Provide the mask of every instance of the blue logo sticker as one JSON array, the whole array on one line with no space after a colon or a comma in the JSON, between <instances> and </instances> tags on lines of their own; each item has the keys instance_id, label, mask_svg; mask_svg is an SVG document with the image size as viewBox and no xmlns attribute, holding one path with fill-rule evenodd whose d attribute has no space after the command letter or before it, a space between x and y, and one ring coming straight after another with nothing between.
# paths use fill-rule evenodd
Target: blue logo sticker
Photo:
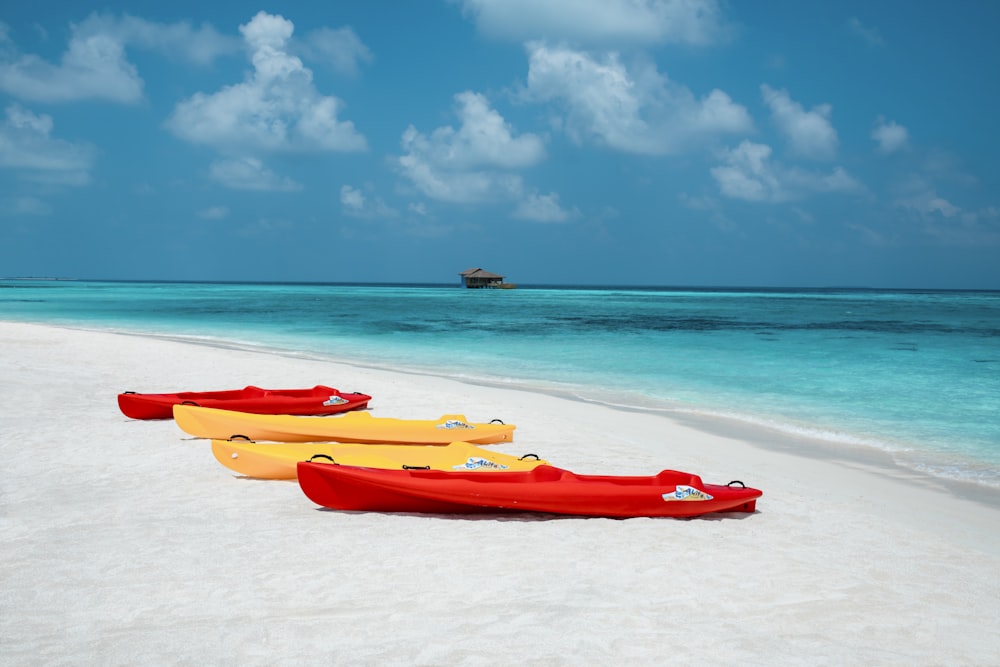
<instances>
[{"instance_id":1,"label":"blue logo sticker","mask_svg":"<svg viewBox=\"0 0 1000 667\"><path fill-rule=\"evenodd\" d=\"M472 429L475 427L460 420L451 419L446 421L442 424L438 424L435 428L450 429Z\"/></svg>"},{"instance_id":2,"label":"blue logo sticker","mask_svg":"<svg viewBox=\"0 0 1000 667\"><path fill-rule=\"evenodd\" d=\"M507 465L497 463L481 457L470 457L465 463L454 465L451 469L458 470L472 470L483 469L504 470L509 469Z\"/></svg>"},{"instance_id":3,"label":"blue logo sticker","mask_svg":"<svg viewBox=\"0 0 1000 667\"><path fill-rule=\"evenodd\" d=\"M324 401L323 405L327 406L340 405L349 401L339 396L330 396L328 400Z\"/></svg>"},{"instance_id":4,"label":"blue logo sticker","mask_svg":"<svg viewBox=\"0 0 1000 667\"><path fill-rule=\"evenodd\" d=\"M693 487L682 485L678 485L674 491L670 493L661 494L664 501L699 501L712 500L713 496Z\"/></svg>"}]
</instances>

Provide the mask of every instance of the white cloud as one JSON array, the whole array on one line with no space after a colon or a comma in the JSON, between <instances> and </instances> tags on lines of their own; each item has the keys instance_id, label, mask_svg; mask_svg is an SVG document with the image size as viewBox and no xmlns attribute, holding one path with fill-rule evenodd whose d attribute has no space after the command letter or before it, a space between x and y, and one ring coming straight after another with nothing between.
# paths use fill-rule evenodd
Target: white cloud
<instances>
[{"instance_id":1,"label":"white cloud","mask_svg":"<svg viewBox=\"0 0 1000 667\"><path fill-rule=\"evenodd\" d=\"M0 89L23 99L47 102L62 102L83 99L101 99L122 103L135 103L142 100L144 83L136 67L126 59L126 50L134 48L157 52L168 58L206 66L220 57L239 54L246 44L240 37L220 34L210 23L194 27L189 22L159 23L128 15L117 16L93 13L80 24L72 24L70 41L58 64L52 64L35 55L18 53L9 37L8 27L0 22L0 43L8 47L0 52ZM359 61L371 61L371 53L350 27L336 29L322 28L312 31L302 41L272 47L294 50L322 62L338 72L357 74Z\"/></svg>"},{"instance_id":2,"label":"white cloud","mask_svg":"<svg viewBox=\"0 0 1000 667\"><path fill-rule=\"evenodd\" d=\"M905 219L912 224L914 229L934 238L938 242L949 244L982 247L1000 247L1000 210L991 205L977 208L962 206L940 194L936 185L920 174L912 174L893 185L893 204L906 214Z\"/></svg>"},{"instance_id":3,"label":"white cloud","mask_svg":"<svg viewBox=\"0 0 1000 667\"><path fill-rule=\"evenodd\" d=\"M892 121L886 122L885 119L880 117L877 121L876 125L871 134L872 139L878 143L877 151L883 155L887 155L893 153L906 147L909 140L908 129Z\"/></svg>"},{"instance_id":4,"label":"white cloud","mask_svg":"<svg viewBox=\"0 0 1000 667\"><path fill-rule=\"evenodd\" d=\"M511 169L535 165L545 157L544 141L538 136L530 133L515 136L512 128L481 94L467 91L455 95L456 112L462 124L457 130L450 126L439 127L426 137L418 133L412 137L411 145L430 161L445 168L460 170L485 166Z\"/></svg>"},{"instance_id":5,"label":"white cloud","mask_svg":"<svg viewBox=\"0 0 1000 667\"><path fill-rule=\"evenodd\" d=\"M912 211L923 217L929 217L940 216L946 218L951 218L963 213L962 209L939 195L935 187L921 176L913 175L896 185L894 189L896 196L894 202L896 206Z\"/></svg>"},{"instance_id":6,"label":"white cloud","mask_svg":"<svg viewBox=\"0 0 1000 667\"><path fill-rule=\"evenodd\" d=\"M378 197L369 198L360 190L348 185L342 185L340 193L340 198L342 209L346 215L361 218L388 218L395 217L399 214Z\"/></svg>"},{"instance_id":7,"label":"white cloud","mask_svg":"<svg viewBox=\"0 0 1000 667\"><path fill-rule=\"evenodd\" d=\"M545 158L544 142L540 136L528 133L518 135L482 94L467 91L454 96L460 127L443 126L426 135L411 126L403 133L401 144L405 154L395 159L397 168L421 193L430 198L451 203L513 202L515 206L512 217L540 222L563 222L572 215L560 207L558 194L539 195L535 192L526 192L522 177L512 170L533 166ZM420 204L419 215L426 211Z\"/></svg>"},{"instance_id":8,"label":"white cloud","mask_svg":"<svg viewBox=\"0 0 1000 667\"><path fill-rule=\"evenodd\" d=\"M212 64L217 57L235 54L240 51L241 43L237 37L219 34L211 24L203 24L198 28L193 28L189 22L180 22L169 24L153 22L132 16L126 15L119 19L91 17L88 22L94 21L96 26L104 25L107 32L120 35L122 41L127 44L155 51L172 58L176 58L200 65Z\"/></svg>"},{"instance_id":9,"label":"white cloud","mask_svg":"<svg viewBox=\"0 0 1000 667\"><path fill-rule=\"evenodd\" d=\"M865 40L869 46L884 46L884 41L881 35L877 29L865 26L859 19L853 17L848 20L848 27L851 32Z\"/></svg>"},{"instance_id":10,"label":"white cloud","mask_svg":"<svg viewBox=\"0 0 1000 667\"><path fill-rule=\"evenodd\" d=\"M837 134L830 120L832 109L829 104L818 105L810 111L805 111L801 104L791 99L786 90L775 90L764 84L760 88L765 102L770 108L774 119L779 129L789 142L792 153L803 157L822 160L834 159L839 144Z\"/></svg>"},{"instance_id":11,"label":"white cloud","mask_svg":"<svg viewBox=\"0 0 1000 667\"><path fill-rule=\"evenodd\" d=\"M561 208L558 194L553 192L546 195L540 195L533 192L524 197L517 205L513 214L514 218L529 220L537 222L564 222L570 217L570 213Z\"/></svg>"},{"instance_id":12,"label":"white cloud","mask_svg":"<svg viewBox=\"0 0 1000 667\"><path fill-rule=\"evenodd\" d=\"M52 137L53 123L52 118L46 114L37 115L15 103L6 107L6 118L0 126L0 167L23 170L21 174L33 180L56 184L81 185L89 183L89 174L95 159L95 149L88 144L73 143Z\"/></svg>"},{"instance_id":13,"label":"white cloud","mask_svg":"<svg viewBox=\"0 0 1000 667\"><path fill-rule=\"evenodd\" d=\"M717 134L744 132L752 130L752 122L745 108L733 102L725 92L716 89L698 100L688 88L671 82L651 64L637 64L631 72L621 63L617 54L611 53L599 60L584 52L532 43L528 45L530 62L527 84L522 96L529 102L559 102L565 115L559 123L573 140L579 142L594 141L625 152L659 155L679 152Z\"/></svg>"},{"instance_id":14,"label":"white cloud","mask_svg":"<svg viewBox=\"0 0 1000 667\"><path fill-rule=\"evenodd\" d=\"M365 203L365 199L362 192L348 185L344 185L341 189L341 194L340 198L342 206L346 209L358 211L363 210Z\"/></svg>"},{"instance_id":15,"label":"white cloud","mask_svg":"<svg viewBox=\"0 0 1000 667\"><path fill-rule=\"evenodd\" d=\"M337 119L342 103L336 97L320 95L314 85L311 71L303 65L301 60L289 53L287 47L294 29L293 24L281 17L260 12L248 23L239 27L251 55L254 68L243 83L228 86L213 94L199 93L179 103L167 122L167 127L178 136L194 143L203 143L227 152L278 151L310 152L323 151L359 151L367 148L365 137L357 132L352 122Z\"/></svg>"},{"instance_id":16,"label":"white cloud","mask_svg":"<svg viewBox=\"0 0 1000 667\"><path fill-rule=\"evenodd\" d=\"M439 127L429 135L424 135L411 126L403 134L401 144L405 154L396 160L397 167L422 193L431 198L456 203L485 202L519 197L523 190L521 177L506 170L530 166L542 160L545 155L543 140L536 135L528 133L516 136L513 129L482 95L467 91L456 95L456 112L462 124L457 130L450 126Z\"/></svg>"},{"instance_id":17,"label":"white cloud","mask_svg":"<svg viewBox=\"0 0 1000 667\"><path fill-rule=\"evenodd\" d=\"M10 49L0 56L0 90L22 99L44 102L62 102L90 98L102 99L122 103L137 103L143 98L143 83L134 65L126 61L122 37L103 31L93 20L89 19L82 24L73 26L69 44L58 65L51 64L36 55L18 53Z\"/></svg>"},{"instance_id":18,"label":"white cloud","mask_svg":"<svg viewBox=\"0 0 1000 667\"><path fill-rule=\"evenodd\" d=\"M208 207L197 212L199 216L204 219L215 220L223 219L229 216L230 210L227 206L216 205Z\"/></svg>"},{"instance_id":19,"label":"white cloud","mask_svg":"<svg viewBox=\"0 0 1000 667\"><path fill-rule=\"evenodd\" d=\"M714 43L727 37L728 33L720 3L715 0L453 0L462 5L463 14L473 20L482 33L495 37L520 41L539 39L593 43L680 43L701 45Z\"/></svg>"},{"instance_id":20,"label":"white cloud","mask_svg":"<svg viewBox=\"0 0 1000 667\"><path fill-rule=\"evenodd\" d=\"M210 167L209 176L215 181L227 187L244 190L291 192L301 190L303 186L288 178L279 176L265 166L258 158L246 158L226 159L213 162Z\"/></svg>"},{"instance_id":21,"label":"white cloud","mask_svg":"<svg viewBox=\"0 0 1000 667\"><path fill-rule=\"evenodd\" d=\"M711 169L711 173L718 183L723 194L729 197L751 201L781 201L787 198L779 180L768 163L772 151L770 146L743 141L736 149L727 150L724 157L725 164Z\"/></svg>"},{"instance_id":22,"label":"white cloud","mask_svg":"<svg viewBox=\"0 0 1000 667\"><path fill-rule=\"evenodd\" d=\"M804 170L797 167L788 167L771 160L772 150L769 146L744 140L737 148L725 150L722 157L723 164L710 170L718 185L722 194L731 198L757 202L784 202L803 198L811 194L859 192L864 188L842 168L838 166L828 173Z\"/></svg>"},{"instance_id":23,"label":"white cloud","mask_svg":"<svg viewBox=\"0 0 1000 667\"><path fill-rule=\"evenodd\" d=\"M309 32L301 42L296 44L296 50L308 59L322 62L338 72L350 75L357 75L359 68L359 62L371 62L373 57L370 51L351 28L346 27L336 29L322 28Z\"/></svg>"}]
</instances>

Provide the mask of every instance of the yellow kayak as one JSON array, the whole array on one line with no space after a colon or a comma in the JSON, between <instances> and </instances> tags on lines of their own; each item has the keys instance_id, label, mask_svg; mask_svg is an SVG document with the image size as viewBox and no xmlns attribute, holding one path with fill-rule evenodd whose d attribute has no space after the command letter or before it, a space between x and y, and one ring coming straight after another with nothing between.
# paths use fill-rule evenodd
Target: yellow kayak
<instances>
[{"instance_id":1,"label":"yellow kayak","mask_svg":"<svg viewBox=\"0 0 1000 667\"><path fill-rule=\"evenodd\" d=\"M520 457L486 450L466 442L456 442L441 446L381 444L331 443L259 443L243 440L216 440L212 440L212 453L221 464L244 476L267 479L296 479L297 462L309 460L373 468L396 469L430 469L448 471L527 471L547 462L530 453Z\"/></svg>"},{"instance_id":2,"label":"yellow kayak","mask_svg":"<svg viewBox=\"0 0 1000 667\"><path fill-rule=\"evenodd\" d=\"M377 418L366 412L355 411L324 417L277 415L264 415L179 404L173 407L174 422L185 432L196 437L210 439L232 439L237 437L257 441L298 442L330 441L352 443L446 445L452 442L463 441L475 444L488 444L512 441L515 426L496 421L489 423L475 423L467 421L464 415L445 415L435 420L406 420L390 418Z\"/></svg>"}]
</instances>

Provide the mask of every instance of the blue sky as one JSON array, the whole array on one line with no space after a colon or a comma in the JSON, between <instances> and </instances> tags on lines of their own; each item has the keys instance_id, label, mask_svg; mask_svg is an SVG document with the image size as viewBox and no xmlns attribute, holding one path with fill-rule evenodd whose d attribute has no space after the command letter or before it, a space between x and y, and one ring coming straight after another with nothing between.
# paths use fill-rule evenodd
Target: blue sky
<instances>
[{"instance_id":1,"label":"blue sky","mask_svg":"<svg viewBox=\"0 0 1000 667\"><path fill-rule=\"evenodd\" d=\"M1000 40L1000 3L653 0L462 0L245 3L37 2L6 3L0 16L0 276L51 276L79 278L457 283L459 271L478 265L523 284L1000 288Z\"/></svg>"}]
</instances>

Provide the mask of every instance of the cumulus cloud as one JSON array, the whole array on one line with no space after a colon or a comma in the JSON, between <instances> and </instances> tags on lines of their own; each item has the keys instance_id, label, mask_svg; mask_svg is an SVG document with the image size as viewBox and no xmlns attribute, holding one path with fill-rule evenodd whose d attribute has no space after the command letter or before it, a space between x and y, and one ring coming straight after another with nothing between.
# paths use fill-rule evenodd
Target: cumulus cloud
<instances>
[{"instance_id":1,"label":"cumulus cloud","mask_svg":"<svg viewBox=\"0 0 1000 667\"><path fill-rule=\"evenodd\" d=\"M346 185L342 185L340 193L340 199L343 212L347 215L359 218L387 218L396 217L399 213L389 206L379 197L367 197L362 190Z\"/></svg>"},{"instance_id":2,"label":"cumulus cloud","mask_svg":"<svg viewBox=\"0 0 1000 667\"><path fill-rule=\"evenodd\" d=\"M249 157L219 160L212 163L209 173L211 179L227 187L243 190L291 192L301 190L302 186L289 178L281 177L265 166L260 159Z\"/></svg>"},{"instance_id":3,"label":"cumulus cloud","mask_svg":"<svg viewBox=\"0 0 1000 667\"><path fill-rule=\"evenodd\" d=\"M370 51L351 28L346 27L336 29L322 28L312 31L305 36L304 40L296 45L296 51L308 59L324 63L337 72L353 76L358 74L360 62L371 62L373 57Z\"/></svg>"},{"instance_id":4,"label":"cumulus cloud","mask_svg":"<svg viewBox=\"0 0 1000 667\"><path fill-rule=\"evenodd\" d=\"M906 147L909 140L908 129L892 121L886 121L881 117L877 120L876 125L871 134L872 139L876 141L878 145L877 150L880 154L887 155L898 151Z\"/></svg>"},{"instance_id":5,"label":"cumulus cloud","mask_svg":"<svg viewBox=\"0 0 1000 667\"><path fill-rule=\"evenodd\" d=\"M0 126L0 167L22 170L24 176L33 180L56 184L81 185L89 183L89 174L95 159L95 150L90 144L69 142L51 136L54 125L51 116L34 113L15 103L7 106L5 119Z\"/></svg>"},{"instance_id":6,"label":"cumulus cloud","mask_svg":"<svg viewBox=\"0 0 1000 667\"><path fill-rule=\"evenodd\" d=\"M127 15L121 17L93 14L82 22L70 26L70 38L67 48L56 65L34 54L20 54L4 30L0 32L0 43L5 42L7 48L0 52L0 89L21 99L53 103L87 99L100 99L126 104L142 101L144 84L136 68L126 57L126 47L133 47L156 51L169 57L199 64L211 63L218 56L237 52L241 46L238 39L221 35L208 24L195 29L187 22L167 24L148 21Z\"/></svg>"},{"instance_id":7,"label":"cumulus cloud","mask_svg":"<svg viewBox=\"0 0 1000 667\"><path fill-rule=\"evenodd\" d=\"M792 153L802 157L820 160L830 160L836 156L839 141L836 132L831 123L832 107L828 104L819 105L807 112L801 104L791 99L787 91L773 89L765 84L760 87L763 99L770 109L774 120L780 131L787 139Z\"/></svg>"},{"instance_id":8,"label":"cumulus cloud","mask_svg":"<svg viewBox=\"0 0 1000 667\"><path fill-rule=\"evenodd\" d=\"M534 192L524 197L517 205L513 214L514 218L529 220L537 222L558 223L565 222L572 214L561 208L558 194L553 192L543 196Z\"/></svg>"},{"instance_id":9,"label":"cumulus cloud","mask_svg":"<svg viewBox=\"0 0 1000 667\"><path fill-rule=\"evenodd\" d=\"M90 20L72 28L72 35L67 49L58 64L52 64L35 55L23 54L9 48L0 57L0 90L22 99L43 102L63 102L88 98L102 99L122 103L136 103L143 98L143 83L135 67L127 61L121 37L101 31Z\"/></svg>"},{"instance_id":10,"label":"cumulus cloud","mask_svg":"<svg viewBox=\"0 0 1000 667\"><path fill-rule=\"evenodd\" d=\"M200 65L210 64L220 57L238 53L241 47L241 41L234 36L222 35L210 24L204 23L195 29L189 22L159 23L128 15L120 17L93 15L82 24L84 30L113 37L125 45L157 52L168 57Z\"/></svg>"},{"instance_id":11,"label":"cumulus cloud","mask_svg":"<svg viewBox=\"0 0 1000 667\"><path fill-rule=\"evenodd\" d=\"M994 206L977 207L961 205L940 193L936 184L921 174L911 174L893 185L894 205L904 213L907 220L913 224L916 230L924 233L942 243L957 245L972 245L980 248L1000 246L1000 211Z\"/></svg>"},{"instance_id":12,"label":"cumulus cloud","mask_svg":"<svg viewBox=\"0 0 1000 667\"><path fill-rule=\"evenodd\" d=\"M557 121L572 139L579 143L593 141L624 152L659 155L677 153L715 135L750 131L753 122L744 107L733 102L727 94L717 89L699 99L687 88L671 82L651 64L641 63L629 71L614 52L600 59L587 53L563 47L550 47L537 42L528 45L530 63L527 84L521 95L526 101L553 103L560 107L563 115Z\"/></svg>"},{"instance_id":13,"label":"cumulus cloud","mask_svg":"<svg viewBox=\"0 0 1000 667\"><path fill-rule=\"evenodd\" d=\"M894 185L895 198L894 202L896 206L913 212L923 217L935 217L952 218L962 213L962 209L939 195L936 188L924 178L918 175L913 175Z\"/></svg>"},{"instance_id":14,"label":"cumulus cloud","mask_svg":"<svg viewBox=\"0 0 1000 667\"><path fill-rule=\"evenodd\" d=\"M462 124L457 130L450 126L439 127L428 136L411 133L409 143L412 152L418 152L428 161L451 170L461 170L482 167L494 167L510 169L535 165L545 157L544 141L538 136L529 132L515 137L513 129L497 111L491 107L485 96L467 90L454 96L456 112Z\"/></svg>"},{"instance_id":15,"label":"cumulus cloud","mask_svg":"<svg viewBox=\"0 0 1000 667\"><path fill-rule=\"evenodd\" d=\"M343 105L336 97L320 95L314 86L312 73L299 58L289 53L288 44L294 29L293 24L282 17L259 12L249 23L240 26L254 68L244 82L228 86L212 94L199 93L179 103L167 122L167 127L178 136L192 142L205 144L227 152L243 153L261 151L305 152L329 151L360 151L368 148L364 136L357 132L352 122L339 120L338 116Z\"/></svg>"},{"instance_id":16,"label":"cumulus cloud","mask_svg":"<svg viewBox=\"0 0 1000 667\"><path fill-rule=\"evenodd\" d=\"M542 161L546 155L543 138L531 133L518 134L499 112L492 108L485 96L469 91L455 95L456 113L460 122L459 127L445 126L436 129L427 136L411 126L404 132L401 142L404 154L395 160L396 168L423 195L439 201L462 204L509 202L515 205L512 217L541 222L563 221L572 215L561 208L558 194L539 195L526 189L522 177L513 170L530 167Z\"/></svg>"},{"instance_id":17,"label":"cumulus cloud","mask_svg":"<svg viewBox=\"0 0 1000 667\"><path fill-rule=\"evenodd\" d=\"M635 43L644 44L677 43L700 45L710 44L727 38L728 30L720 3L715 0L452 0L461 4L464 15L474 21L479 31L493 37L523 41L538 39L595 44L618 43Z\"/></svg>"},{"instance_id":18,"label":"cumulus cloud","mask_svg":"<svg viewBox=\"0 0 1000 667\"><path fill-rule=\"evenodd\" d=\"M454 96L460 127L443 126L426 135L411 126L404 132L401 143L405 154L396 159L397 169L424 194L431 198L456 203L470 203L501 200L519 196L523 190L521 178L508 170L530 166L541 161L545 155L544 142L539 136L528 133L516 135L513 129L481 94L465 91Z\"/></svg>"},{"instance_id":19,"label":"cumulus cloud","mask_svg":"<svg viewBox=\"0 0 1000 667\"><path fill-rule=\"evenodd\" d=\"M722 156L722 164L710 170L718 185L722 194L731 198L757 202L784 202L803 198L811 194L859 192L863 187L840 166L827 173L806 170L796 167L788 167L771 159L772 149L767 145L744 141L736 149L726 149Z\"/></svg>"}]
</instances>

